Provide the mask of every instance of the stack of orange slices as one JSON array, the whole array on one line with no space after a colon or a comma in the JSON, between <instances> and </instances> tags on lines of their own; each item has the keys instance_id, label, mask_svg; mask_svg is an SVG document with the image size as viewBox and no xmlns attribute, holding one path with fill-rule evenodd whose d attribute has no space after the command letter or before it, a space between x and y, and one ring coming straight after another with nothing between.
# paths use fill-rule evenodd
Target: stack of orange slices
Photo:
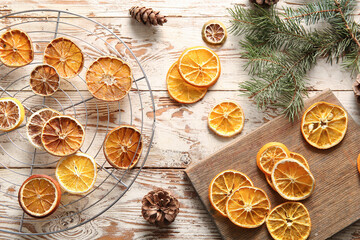
<instances>
[{"instance_id":1,"label":"stack of orange slices","mask_svg":"<svg viewBox=\"0 0 360 240\"><path fill-rule=\"evenodd\" d=\"M172 98L178 102L187 104L194 103L202 99L205 95L208 88L216 83L220 75L221 71L220 59L217 54L207 47L200 46L188 48L184 51L179 58L170 68L167 74L166 80L168 93Z\"/></svg>"}]
</instances>

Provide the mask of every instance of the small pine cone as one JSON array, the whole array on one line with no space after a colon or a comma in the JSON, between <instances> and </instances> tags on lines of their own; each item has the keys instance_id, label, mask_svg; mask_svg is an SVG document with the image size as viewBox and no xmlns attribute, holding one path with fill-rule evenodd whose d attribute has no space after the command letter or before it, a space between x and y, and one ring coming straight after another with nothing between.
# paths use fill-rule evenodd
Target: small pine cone
<instances>
[{"instance_id":1,"label":"small pine cone","mask_svg":"<svg viewBox=\"0 0 360 240\"><path fill-rule=\"evenodd\" d=\"M360 104L360 73L358 76L357 74L356 80L353 85L353 88L354 94L356 98L358 103Z\"/></svg>"},{"instance_id":2,"label":"small pine cone","mask_svg":"<svg viewBox=\"0 0 360 240\"><path fill-rule=\"evenodd\" d=\"M179 211L179 204L178 200L174 197L167 191L160 188L155 190L151 191L146 195L144 197L142 201L142 214L145 220L146 220L150 223L160 227L171 224L175 219Z\"/></svg>"},{"instance_id":3,"label":"small pine cone","mask_svg":"<svg viewBox=\"0 0 360 240\"><path fill-rule=\"evenodd\" d=\"M142 23L146 25L147 24L156 26L157 25L162 25L167 22L167 20L164 15L160 15L160 11L155 11L151 8L142 7L136 6L134 6L129 9L129 12L132 18L136 19L137 21Z\"/></svg>"},{"instance_id":4,"label":"small pine cone","mask_svg":"<svg viewBox=\"0 0 360 240\"><path fill-rule=\"evenodd\" d=\"M261 6L270 6L275 4L280 0L249 0L253 3L255 3Z\"/></svg>"}]
</instances>

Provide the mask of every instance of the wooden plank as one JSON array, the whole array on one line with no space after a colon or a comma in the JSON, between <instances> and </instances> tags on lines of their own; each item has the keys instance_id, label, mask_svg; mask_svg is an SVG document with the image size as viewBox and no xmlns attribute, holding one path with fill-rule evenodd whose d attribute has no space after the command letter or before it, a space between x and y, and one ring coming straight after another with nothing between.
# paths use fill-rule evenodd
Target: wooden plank
<instances>
[{"instance_id":1,"label":"wooden plank","mask_svg":"<svg viewBox=\"0 0 360 240\"><path fill-rule=\"evenodd\" d=\"M311 197L303 201L310 213L312 222L312 231L309 239L326 239L360 218L360 208L357 203L360 199L360 189L358 172L356 166L356 161L359 151L357 147L360 140L360 133L359 126L349 117L347 134L340 145L327 150L319 150L310 146L303 138L300 131L300 120L290 124L286 119L279 117L266 124L244 137L237 140L208 158L188 168L186 172L204 204L214 219L224 239L266 239L270 237L265 224L257 229L245 229L236 227L226 218L222 217L212 208L208 199L208 184L217 173L227 169L234 169L242 171L250 177L256 186L265 190L269 196L273 207L285 201L267 184L263 173L257 169L255 158L260 147L271 141L283 142L290 150L303 154L308 160L312 172L316 180L316 188ZM306 107L320 100L340 105L339 101L331 91L325 91L306 102Z\"/></svg>"}]
</instances>

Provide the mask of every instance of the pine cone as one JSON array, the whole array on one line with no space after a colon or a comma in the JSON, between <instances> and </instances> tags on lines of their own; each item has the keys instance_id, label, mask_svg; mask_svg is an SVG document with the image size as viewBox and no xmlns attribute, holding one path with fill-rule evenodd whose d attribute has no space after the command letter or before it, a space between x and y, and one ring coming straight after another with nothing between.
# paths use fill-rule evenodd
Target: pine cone
<instances>
[{"instance_id":1,"label":"pine cone","mask_svg":"<svg viewBox=\"0 0 360 240\"><path fill-rule=\"evenodd\" d=\"M144 218L150 223L160 227L171 224L175 219L179 211L179 204L178 200L174 197L167 191L160 188L155 190L151 191L146 195L144 197L142 201L142 214Z\"/></svg>"},{"instance_id":2,"label":"pine cone","mask_svg":"<svg viewBox=\"0 0 360 240\"><path fill-rule=\"evenodd\" d=\"M358 103L360 104L360 73L358 76L357 74L356 80L353 85L353 88L354 94L356 98Z\"/></svg>"},{"instance_id":3,"label":"pine cone","mask_svg":"<svg viewBox=\"0 0 360 240\"><path fill-rule=\"evenodd\" d=\"M249 0L253 3L255 3L261 6L270 6L275 4L280 0Z\"/></svg>"},{"instance_id":4,"label":"pine cone","mask_svg":"<svg viewBox=\"0 0 360 240\"><path fill-rule=\"evenodd\" d=\"M136 6L134 6L129 9L129 12L132 18L136 19L137 21L142 23L146 25L147 24L156 26L157 25L162 25L167 22L167 18L166 20L165 16L158 14L161 12L159 11L155 11L151 8L142 7Z\"/></svg>"}]
</instances>

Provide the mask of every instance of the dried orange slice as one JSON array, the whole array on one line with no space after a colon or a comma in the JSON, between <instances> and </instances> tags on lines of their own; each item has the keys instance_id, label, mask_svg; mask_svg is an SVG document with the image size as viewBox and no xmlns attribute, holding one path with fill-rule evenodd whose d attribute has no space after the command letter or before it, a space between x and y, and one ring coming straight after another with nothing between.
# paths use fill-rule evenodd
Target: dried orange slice
<instances>
[{"instance_id":1,"label":"dried orange slice","mask_svg":"<svg viewBox=\"0 0 360 240\"><path fill-rule=\"evenodd\" d=\"M274 191L276 191L276 190L272 182L271 175L265 174L265 177L267 182Z\"/></svg>"},{"instance_id":2,"label":"dried orange slice","mask_svg":"<svg viewBox=\"0 0 360 240\"><path fill-rule=\"evenodd\" d=\"M82 194L88 192L93 186L96 180L97 172L97 166L95 161L90 155L80 152L78 152L70 156L64 157L60 159L57 165L55 174L58 181L61 187L68 192L74 194Z\"/></svg>"},{"instance_id":3,"label":"dried orange slice","mask_svg":"<svg viewBox=\"0 0 360 240\"><path fill-rule=\"evenodd\" d=\"M238 171L234 170L225 170L214 177L209 186L209 199L212 206L223 216L227 216L226 211L226 203L229 197L233 192L241 187L246 186L253 186L253 184L249 177L242 173Z\"/></svg>"},{"instance_id":4,"label":"dried orange slice","mask_svg":"<svg viewBox=\"0 0 360 240\"><path fill-rule=\"evenodd\" d=\"M243 128L244 124L244 113L241 107L237 103L229 101L225 101L215 106L211 111L208 117L208 127L212 130L218 135L225 137L230 137L235 135L241 132Z\"/></svg>"},{"instance_id":5,"label":"dried orange slice","mask_svg":"<svg viewBox=\"0 0 360 240\"><path fill-rule=\"evenodd\" d=\"M32 62L34 58L34 52L32 42L29 36L24 32L20 30L14 29L13 30L9 30L4 33L0 38L0 59L2 63L6 66L11 67L19 67L24 66Z\"/></svg>"},{"instance_id":6,"label":"dried orange slice","mask_svg":"<svg viewBox=\"0 0 360 240\"><path fill-rule=\"evenodd\" d=\"M359 153L357 160L357 165L358 171L360 174L360 155Z\"/></svg>"},{"instance_id":7,"label":"dried orange slice","mask_svg":"<svg viewBox=\"0 0 360 240\"><path fill-rule=\"evenodd\" d=\"M305 240L309 237L311 229L311 222L310 215L306 207L302 203L298 202L287 202L277 206L271 211L266 220L267 228L273 239L278 240Z\"/></svg>"},{"instance_id":8,"label":"dried orange slice","mask_svg":"<svg viewBox=\"0 0 360 240\"><path fill-rule=\"evenodd\" d=\"M309 197L313 191L315 186L315 180L309 169L304 166L303 164L296 160L290 158L281 160L275 164L271 176L272 182L277 192L284 198L288 200L296 201L305 199Z\"/></svg>"},{"instance_id":9,"label":"dried orange slice","mask_svg":"<svg viewBox=\"0 0 360 240\"><path fill-rule=\"evenodd\" d=\"M59 112L49 108L45 108L36 112L31 115L27 122L26 127L27 136L31 144L35 147L39 149L43 149L42 143L41 140L41 135L44 124L52 117L61 115Z\"/></svg>"},{"instance_id":10,"label":"dried orange slice","mask_svg":"<svg viewBox=\"0 0 360 240\"><path fill-rule=\"evenodd\" d=\"M292 152L290 152L290 158L297 160L301 163L307 168L310 169L307 161L305 158L305 157L298 153Z\"/></svg>"},{"instance_id":11,"label":"dried orange slice","mask_svg":"<svg viewBox=\"0 0 360 240\"><path fill-rule=\"evenodd\" d=\"M132 72L130 66L119 58L106 56L105 57L101 57L94 61L89 68L86 75L86 81L88 89L93 96L101 100L108 101L117 101L122 99L127 95L131 88L133 78L132 77Z\"/></svg>"},{"instance_id":12,"label":"dried orange slice","mask_svg":"<svg viewBox=\"0 0 360 240\"><path fill-rule=\"evenodd\" d=\"M83 127L76 119L69 116L54 116L47 121L44 125L41 136L41 141L43 146L46 151L53 155L58 156L67 156L73 154L78 151L81 147L84 141L85 135L85 131Z\"/></svg>"},{"instance_id":13,"label":"dried orange slice","mask_svg":"<svg viewBox=\"0 0 360 240\"><path fill-rule=\"evenodd\" d=\"M187 83L181 76L178 70L178 65L176 61L170 68L167 74L166 80L167 84L167 89L170 96L175 100L181 103L193 103L198 101L202 99L205 95L207 91L207 88L204 88L196 87L192 85Z\"/></svg>"},{"instance_id":14,"label":"dried orange slice","mask_svg":"<svg viewBox=\"0 0 360 240\"><path fill-rule=\"evenodd\" d=\"M184 80L190 84L199 87L208 87L214 85L220 76L221 70L220 60L216 53L209 49L210 48L199 46L201 47L194 47L186 49L182 54L179 59L178 63L179 67L179 71Z\"/></svg>"},{"instance_id":15,"label":"dried orange slice","mask_svg":"<svg viewBox=\"0 0 360 240\"><path fill-rule=\"evenodd\" d=\"M266 144L261 148L257 154L257 165L261 171L268 175L272 175L271 174L274 164L280 160L284 159L289 158L290 154L289 150L287 148L284 144L277 142L271 142Z\"/></svg>"},{"instance_id":16,"label":"dried orange slice","mask_svg":"<svg viewBox=\"0 0 360 240\"><path fill-rule=\"evenodd\" d=\"M324 102L319 102L314 104L307 109L303 115L301 123L301 131L306 141L311 145L319 149L327 149L332 147L336 145L341 142L344 137L347 130L348 120L348 116L345 110L341 107L330 103Z\"/></svg>"},{"instance_id":17,"label":"dried orange slice","mask_svg":"<svg viewBox=\"0 0 360 240\"><path fill-rule=\"evenodd\" d=\"M58 207L60 203L61 197L61 190L59 184L55 180L50 177L46 175L33 175L24 182L20 188L18 195L19 203L24 212L33 217L40 218L48 216L52 214Z\"/></svg>"},{"instance_id":18,"label":"dried orange slice","mask_svg":"<svg viewBox=\"0 0 360 240\"><path fill-rule=\"evenodd\" d=\"M203 25L202 32L202 36L203 40L207 43L216 45L223 44L225 41L227 37L227 31L225 25L221 22L217 20L210 20Z\"/></svg>"},{"instance_id":19,"label":"dried orange slice","mask_svg":"<svg viewBox=\"0 0 360 240\"><path fill-rule=\"evenodd\" d=\"M122 169L133 168L139 160L143 147L141 134L139 130L132 126L126 125L122 125L115 128L110 131L105 138L103 150L106 159L113 167Z\"/></svg>"},{"instance_id":20,"label":"dried orange slice","mask_svg":"<svg viewBox=\"0 0 360 240\"><path fill-rule=\"evenodd\" d=\"M0 130L3 131L10 131L16 129L23 121L25 117L25 111L23 106L20 101L14 98L7 97L5 98L1 98L0 101Z\"/></svg>"},{"instance_id":21,"label":"dried orange slice","mask_svg":"<svg viewBox=\"0 0 360 240\"><path fill-rule=\"evenodd\" d=\"M261 226L265 221L268 214L270 210L270 201L266 193L262 189L250 186L242 187L237 190L230 196L226 205L226 210L228 218L236 225L245 228L255 228Z\"/></svg>"},{"instance_id":22,"label":"dried orange slice","mask_svg":"<svg viewBox=\"0 0 360 240\"><path fill-rule=\"evenodd\" d=\"M60 85L60 78L56 71L52 66L48 65L40 65L35 68L31 73L30 78L30 82L29 84L31 88L34 93L43 96L49 96L55 93L58 89Z\"/></svg>"},{"instance_id":23,"label":"dried orange slice","mask_svg":"<svg viewBox=\"0 0 360 240\"><path fill-rule=\"evenodd\" d=\"M84 63L84 58L83 54L81 50L75 43L68 39L63 37L61 37L53 40L49 43L45 49L44 58L44 63L53 66L56 70L60 77L67 79L72 78L78 75L81 71L83 67Z\"/></svg>"}]
</instances>

